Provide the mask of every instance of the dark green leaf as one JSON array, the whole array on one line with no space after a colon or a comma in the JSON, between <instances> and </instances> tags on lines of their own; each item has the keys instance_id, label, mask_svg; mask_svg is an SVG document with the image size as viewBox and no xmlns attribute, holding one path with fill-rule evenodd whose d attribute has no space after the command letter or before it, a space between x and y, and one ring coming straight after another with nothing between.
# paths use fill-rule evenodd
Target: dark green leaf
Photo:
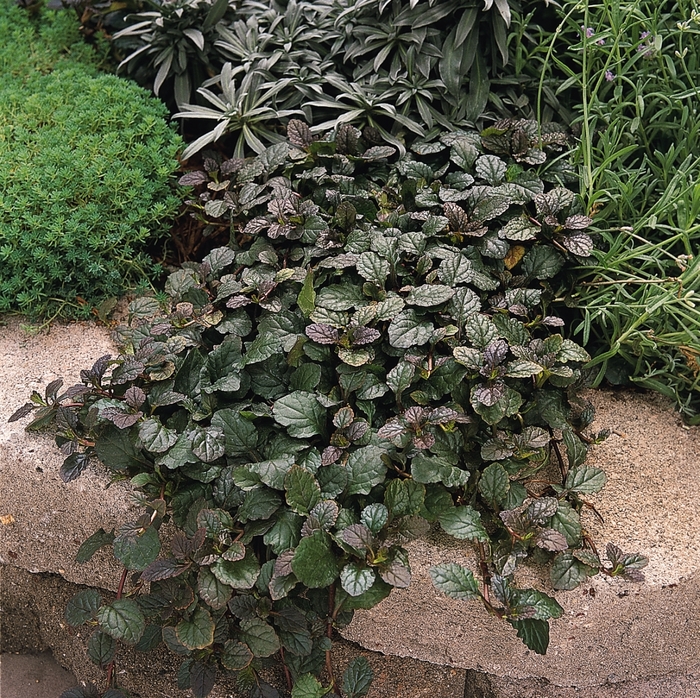
<instances>
[{"instance_id":1,"label":"dark green leaf","mask_svg":"<svg viewBox=\"0 0 700 698\"><path fill-rule=\"evenodd\" d=\"M82 453L73 453L64 460L59 472L61 479L66 483L70 482L78 478L86 468L89 463L90 458L88 454Z\"/></svg>"},{"instance_id":2,"label":"dark green leaf","mask_svg":"<svg viewBox=\"0 0 700 698\"><path fill-rule=\"evenodd\" d=\"M423 506L425 495L425 486L414 480L405 480L395 479L390 482L385 491L384 496L384 503L391 513L393 517L398 517L417 514Z\"/></svg>"},{"instance_id":3,"label":"dark green leaf","mask_svg":"<svg viewBox=\"0 0 700 698\"><path fill-rule=\"evenodd\" d=\"M581 439L579 439L571 429L565 429L562 434L566 450L567 459L570 469L574 469L581 465L585 462L587 455L587 448Z\"/></svg>"},{"instance_id":4,"label":"dark green leaf","mask_svg":"<svg viewBox=\"0 0 700 698\"><path fill-rule=\"evenodd\" d=\"M143 570L158 557L161 547L160 539L156 527L150 526L144 529L138 525L128 524L121 527L113 543L114 556L129 570Z\"/></svg>"},{"instance_id":5,"label":"dark green leaf","mask_svg":"<svg viewBox=\"0 0 700 698\"><path fill-rule=\"evenodd\" d=\"M565 484L565 489L582 494L590 494L595 493L601 490L605 484L606 478L604 471L598 468L587 466L571 469L567 476Z\"/></svg>"},{"instance_id":6,"label":"dark green leaf","mask_svg":"<svg viewBox=\"0 0 700 698\"><path fill-rule=\"evenodd\" d=\"M415 366L403 360L388 372L386 378L386 384L398 397L406 390L410 387L412 381L415 374Z\"/></svg>"},{"instance_id":7,"label":"dark green leaf","mask_svg":"<svg viewBox=\"0 0 700 698\"><path fill-rule=\"evenodd\" d=\"M551 519L550 524L553 529L564 535L569 546L573 547L579 545L581 540L582 529L578 513L574 510L568 502L564 501L560 501L556 512Z\"/></svg>"},{"instance_id":8,"label":"dark green leaf","mask_svg":"<svg viewBox=\"0 0 700 698\"><path fill-rule=\"evenodd\" d=\"M177 637L175 627L169 626L162 627L162 638L164 643L169 650L177 655L186 656L190 654L190 651L181 643Z\"/></svg>"},{"instance_id":9,"label":"dark green leaf","mask_svg":"<svg viewBox=\"0 0 700 698\"><path fill-rule=\"evenodd\" d=\"M563 362L573 361L580 362L586 362L590 361L590 355L581 347L579 345L568 339L564 339L562 343L561 348L557 354L557 360Z\"/></svg>"},{"instance_id":10,"label":"dark green leaf","mask_svg":"<svg viewBox=\"0 0 700 698\"><path fill-rule=\"evenodd\" d=\"M563 615L564 610L558 602L553 598L544 593L534 589L524 589L517 592L517 609L522 609L536 619L541 620L547 620L551 618L559 618Z\"/></svg>"},{"instance_id":11,"label":"dark green leaf","mask_svg":"<svg viewBox=\"0 0 700 698\"><path fill-rule=\"evenodd\" d=\"M351 453L346 464L346 469L348 481L347 494L368 494L374 486L383 481L387 469L381 458L384 453L383 449L372 445L357 449Z\"/></svg>"},{"instance_id":12,"label":"dark green leaf","mask_svg":"<svg viewBox=\"0 0 700 698\"><path fill-rule=\"evenodd\" d=\"M480 541L488 541L488 536L481 522L480 515L481 514L468 505L451 508L443 512L438 515L438 521L445 532L454 537L460 539L466 539Z\"/></svg>"},{"instance_id":13,"label":"dark green leaf","mask_svg":"<svg viewBox=\"0 0 700 698\"><path fill-rule=\"evenodd\" d=\"M195 661L192 665L190 671L190 687L195 698L206 698L213 688L216 678L216 667L202 662Z\"/></svg>"},{"instance_id":14,"label":"dark green leaf","mask_svg":"<svg viewBox=\"0 0 700 698\"><path fill-rule=\"evenodd\" d=\"M161 453L166 451L176 443L178 436L173 430L165 428L157 419L151 418L140 423L138 429L139 438L145 449L153 453Z\"/></svg>"},{"instance_id":15,"label":"dark green leaf","mask_svg":"<svg viewBox=\"0 0 700 698\"><path fill-rule=\"evenodd\" d=\"M102 630L114 638L129 644L136 644L140 639L146 627L146 621L136 602L128 598L115 600L111 605L101 607L97 614L97 619Z\"/></svg>"},{"instance_id":16,"label":"dark green leaf","mask_svg":"<svg viewBox=\"0 0 700 698\"><path fill-rule=\"evenodd\" d=\"M294 698L322 698L327 692L316 678L311 673L307 673L300 676L295 680L291 695Z\"/></svg>"},{"instance_id":17,"label":"dark green leaf","mask_svg":"<svg viewBox=\"0 0 700 698\"><path fill-rule=\"evenodd\" d=\"M596 572L576 559L572 553L563 552L556 556L550 572L553 588L561 590L570 590L575 588L585 581L588 576Z\"/></svg>"},{"instance_id":18,"label":"dark green leaf","mask_svg":"<svg viewBox=\"0 0 700 698\"><path fill-rule=\"evenodd\" d=\"M411 474L414 480L419 483L433 483L442 482L444 478L448 477L452 467L451 463L440 457L436 456L429 456L422 454L415 455L411 462Z\"/></svg>"},{"instance_id":19,"label":"dark green leaf","mask_svg":"<svg viewBox=\"0 0 700 698\"><path fill-rule=\"evenodd\" d=\"M428 284L412 289L405 300L408 304L426 307L439 305L447 301L453 297L455 293L455 289L448 286L433 284Z\"/></svg>"},{"instance_id":20,"label":"dark green leaf","mask_svg":"<svg viewBox=\"0 0 700 698\"><path fill-rule=\"evenodd\" d=\"M535 239L540 231L539 227L534 225L528 217L524 216L516 216L508 221L499 231L499 236L512 241L523 241Z\"/></svg>"},{"instance_id":21,"label":"dark green leaf","mask_svg":"<svg viewBox=\"0 0 700 698\"><path fill-rule=\"evenodd\" d=\"M211 422L211 426L223 432L225 441L226 454L230 455L247 454L257 446L257 431L254 425L249 421L240 416L237 412L231 409L223 409L214 413Z\"/></svg>"},{"instance_id":22,"label":"dark green leaf","mask_svg":"<svg viewBox=\"0 0 700 698\"><path fill-rule=\"evenodd\" d=\"M341 607L344 611L373 608L391 593L393 587L382 580L378 578L370 589L361 595L354 597L350 596L342 588L337 591L336 602L337 607Z\"/></svg>"},{"instance_id":23,"label":"dark green leaf","mask_svg":"<svg viewBox=\"0 0 700 698\"><path fill-rule=\"evenodd\" d=\"M304 313L304 317L309 317L313 313L316 306L316 291L314 291L314 278L313 271L309 270L307 273L297 299L297 303L302 313Z\"/></svg>"},{"instance_id":24,"label":"dark green leaf","mask_svg":"<svg viewBox=\"0 0 700 698\"><path fill-rule=\"evenodd\" d=\"M298 438L307 438L321 433L325 430L326 420L326 412L313 394L303 391L294 391L276 401L273 407L273 413L275 420L280 424L287 427L289 435Z\"/></svg>"},{"instance_id":25,"label":"dark green leaf","mask_svg":"<svg viewBox=\"0 0 700 698\"><path fill-rule=\"evenodd\" d=\"M264 621L258 618L251 618L253 619L241 621L241 639L250 649L253 654L257 657L268 657L278 651L280 647L279 640L273 628Z\"/></svg>"},{"instance_id":26,"label":"dark green leaf","mask_svg":"<svg viewBox=\"0 0 700 698\"><path fill-rule=\"evenodd\" d=\"M523 273L540 280L552 278L560 271L564 264L564 259L557 251L550 247L542 245L538 245L531 248L529 252L523 257L522 266Z\"/></svg>"},{"instance_id":27,"label":"dark green leaf","mask_svg":"<svg viewBox=\"0 0 700 698\"><path fill-rule=\"evenodd\" d=\"M264 535L263 540L265 544L269 546L275 554L294 548L298 543L301 536L302 521L301 517L286 509L284 509L276 513L276 521L270 530Z\"/></svg>"},{"instance_id":28,"label":"dark green leaf","mask_svg":"<svg viewBox=\"0 0 700 698\"><path fill-rule=\"evenodd\" d=\"M348 482L348 473L345 467L335 464L319 468L316 474L317 479L321 488L322 497L327 498L335 498L345 490Z\"/></svg>"},{"instance_id":29,"label":"dark green leaf","mask_svg":"<svg viewBox=\"0 0 700 698\"><path fill-rule=\"evenodd\" d=\"M368 590L373 584L375 580L375 574L372 569L350 561L342 570L340 574L340 579L342 587L346 592L352 596L358 596Z\"/></svg>"},{"instance_id":30,"label":"dark green leaf","mask_svg":"<svg viewBox=\"0 0 700 698\"><path fill-rule=\"evenodd\" d=\"M507 472L500 463L493 463L482 471L478 486L481 494L490 504L498 504L504 500L507 494L509 487L509 480Z\"/></svg>"},{"instance_id":31,"label":"dark green leaf","mask_svg":"<svg viewBox=\"0 0 700 698\"><path fill-rule=\"evenodd\" d=\"M295 465L288 472L285 478L284 485L286 492L286 500L289 506L297 513L303 515L308 515L312 508L321 501L321 492L319 484L311 473L303 468Z\"/></svg>"},{"instance_id":32,"label":"dark green leaf","mask_svg":"<svg viewBox=\"0 0 700 698\"><path fill-rule=\"evenodd\" d=\"M334 311L344 311L367 304L360 288L351 284L339 284L324 287L318 294L316 300L316 305L323 308Z\"/></svg>"},{"instance_id":33,"label":"dark green leaf","mask_svg":"<svg viewBox=\"0 0 700 698\"><path fill-rule=\"evenodd\" d=\"M225 449L225 438L223 432L218 429L208 428L210 429L200 429L196 431L192 439L192 450L195 456L206 463L212 462L224 455Z\"/></svg>"},{"instance_id":34,"label":"dark green leaf","mask_svg":"<svg viewBox=\"0 0 700 698\"><path fill-rule=\"evenodd\" d=\"M113 532L107 533L101 528L93 534L81 544L75 557L76 562L81 563L88 562L99 549L106 546L110 546L113 542L115 537Z\"/></svg>"},{"instance_id":35,"label":"dark green leaf","mask_svg":"<svg viewBox=\"0 0 700 698\"><path fill-rule=\"evenodd\" d=\"M148 467L149 463L137 450L130 439L128 432L110 425L104 429L96 440L95 449L98 457L110 470L119 471L141 466Z\"/></svg>"},{"instance_id":36,"label":"dark green leaf","mask_svg":"<svg viewBox=\"0 0 700 698\"><path fill-rule=\"evenodd\" d=\"M378 534L388 521L389 513L387 507L378 503L373 503L364 508L361 514L361 522L374 534Z\"/></svg>"},{"instance_id":37,"label":"dark green leaf","mask_svg":"<svg viewBox=\"0 0 700 698\"><path fill-rule=\"evenodd\" d=\"M88 655L93 662L100 667L105 667L114 658L116 651L116 641L110 636L100 630L95 630L88 640L87 647Z\"/></svg>"},{"instance_id":38,"label":"dark green leaf","mask_svg":"<svg viewBox=\"0 0 700 698\"><path fill-rule=\"evenodd\" d=\"M284 489L285 478L293 465L295 458L291 455L250 464L246 468L259 477L259 480L271 488L280 490Z\"/></svg>"},{"instance_id":39,"label":"dark green leaf","mask_svg":"<svg viewBox=\"0 0 700 698\"><path fill-rule=\"evenodd\" d=\"M140 652L149 652L155 649L160 643L162 639L162 628L158 625L147 625L144 632L139 641L134 647L134 649Z\"/></svg>"},{"instance_id":40,"label":"dark green leaf","mask_svg":"<svg viewBox=\"0 0 700 698\"><path fill-rule=\"evenodd\" d=\"M498 330L492 321L485 315L475 313L469 316L465 323L465 327L466 335L474 346L480 349L484 349L492 342L498 338Z\"/></svg>"},{"instance_id":41,"label":"dark green leaf","mask_svg":"<svg viewBox=\"0 0 700 698\"><path fill-rule=\"evenodd\" d=\"M466 568L455 563L444 563L430 568L430 573L434 586L448 596L455 599L464 600L474 599L479 597L478 585L471 571Z\"/></svg>"},{"instance_id":42,"label":"dark green leaf","mask_svg":"<svg viewBox=\"0 0 700 698\"><path fill-rule=\"evenodd\" d=\"M289 388L293 391L297 390L310 392L316 389L321 379L321 366L315 363L304 363L291 375Z\"/></svg>"},{"instance_id":43,"label":"dark green leaf","mask_svg":"<svg viewBox=\"0 0 700 698\"><path fill-rule=\"evenodd\" d=\"M202 262L209 265L211 274L215 274L233 263L235 258L235 254L233 250L227 247L219 247L214 249L202 259Z\"/></svg>"},{"instance_id":44,"label":"dark green leaf","mask_svg":"<svg viewBox=\"0 0 700 698\"><path fill-rule=\"evenodd\" d=\"M299 544L292 560L292 568L297 578L309 588L320 588L329 586L337 577L339 573L338 563L332 549L331 543L327 534L321 531L315 531L312 535L302 539Z\"/></svg>"},{"instance_id":45,"label":"dark green leaf","mask_svg":"<svg viewBox=\"0 0 700 698\"><path fill-rule=\"evenodd\" d=\"M245 557L241 560L235 561L228 561L222 558L216 561L211 567L211 572L222 584L227 585L235 589L249 589L253 587L260 573L260 565L255 555L252 551L248 550Z\"/></svg>"},{"instance_id":46,"label":"dark green leaf","mask_svg":"<svg viewBox=\"0 0 700 698\"><path fill-rule=\"evenodd\" d=\"M434 327L432 323L424 322L420 322L415 311L411 310L405 310L395 317L390 324L388 330L389 339L391 346L404 349L425 344L431 338Z\"/></svg>"},{"instance_id":47,"label":"dark green leaf","mask_svg":"<svg viewBox=\"0 0 700 698\"><path fill-rule=\"evenodd\" d=\"M495 186L501 183L506 174L507 166L499 157L492 155L482 155L475 161L475 171L478 176L487 181L490 185Z\"/></svg>"},{"instance_id":48,"label":"dark green leaf","mask_svg":"<svg viewBox=\"0 0 700 698\"><path fill-rule=\"evenodd\" d=\"M232 596L233 590L230 585L222 583L213 573L209 567L201 566L197 581L198 589L200 597L210 606L215 610L224 608Z\"/></svg>"},{"instance_id":49,"label":"dark green leaf","mask_svg":"<svg viewBox=\"0 0 700 698\"><path fill-rule=\"evenodd\" d=\"M210 614L203 606L197 605L192 614L189 620L182 620L175 628L177 638L188 650L202 649L210 646L214 640L214 633L215 625Z\"/></svg>"},{"instance_id":50,"label":"dark green leaf","mask_svg":"<svg viewBox=\"0 0 700 698\"><path fill-rule=\"evenodd\" d=\"M390 268L387 260L382 258L374 252L363 252L359 257L356 264L358 273L365 279L383 288L389 273Z\"/></svg>"},{"instance_id":51,"label":"dark green leaf","mask_svg":"<svg viewBox=\"0 0 700 698\"><path fill-rule=\"evenodd\" d=\"M516 630L518 636L528 648L538 654L545 655L549 644L549 625L547 621L543 620L532 619L516 620L508 619L508 621Z\"/></svg>"},{"instance_id":52,"label":"dark green leaf","mask_svg":"<svg viewBox=\"0 0 700 698\"><path fill-rule=\"evenodd\" d=\"M240 642L229 640L224 647L221 657L221 661L224 667L232 671L240 671L246 668L253 659L253 655L248 646Z\"/></svg>"},{"instance_id":53,"label":"dark green leaf","mask_svg":"<svg viewBox=\"0 0 700 698\"><path fill-rule=\"evenodd\" d=\"M343 695L347 698L359 698L367 694L373 679L373 672L366 658L362 657L356 657L350 663L343 674L342 681L342 687Z\"/></svg>"},{"instance_id":54,"label":"dark green leaf","mask_svg":"<svg viewBox=\"0 0 700 698\"><path fill-rule=\"evenodd\" d=\"M96 617L98 610L102 605L102 598L98 591L94 589L87 589L76 594L68 603L65 610L65 618L68 623L73 626L79 626Z\"/></svg>"}]
</instances>

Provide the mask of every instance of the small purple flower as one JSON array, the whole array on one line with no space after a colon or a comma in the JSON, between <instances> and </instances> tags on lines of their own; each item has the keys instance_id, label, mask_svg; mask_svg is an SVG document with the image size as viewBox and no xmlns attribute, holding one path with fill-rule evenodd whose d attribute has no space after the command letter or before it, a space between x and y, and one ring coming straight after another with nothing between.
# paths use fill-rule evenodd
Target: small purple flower
<instances>
[{"instance_id":1,"label":"small purple flower","mask_svg":"<svg viewBox=\"0 0 700 698\"><path fill-rule=\"evenodd\" d=\"M585 27L585 25L581 26L582 31L584 31L587 38L591 38L594 34L595 33L593 28L591 27Z\"/></svg>"},{"instance_id":2,"label":"small purple flower","mask_svg":"<svg viewBox=\"0 0 700 698\"><path fill-rule=\"evenodd\" d=\"M640 37L643 41L637 48L638 52L643 54L643 58L648 59L653 58L657 52L654 43L655 38L648 30L641 33Z\"/></svg>"},{"instance_id":3,"label":"small purple flower","mask_svg":"<svg viewBox=\"0 0 700 698\"><path fill-rule=\"evenodd\" d=\"M611 82L616 78L615 74L612 71L608 70L605 73L605 77L606 81Z\"/></svg>"},{"instance_id":4,"label":"small purple flower","mask_svg":"<svg viewBox=\"0 0 700 698\"><path fill-rule=\"evenodd\" d=\"M600 46L606 45L605 44L605 40L604 38L600 38L600 39L596 41L596 44Z\"/></svg>"}]
</instances>

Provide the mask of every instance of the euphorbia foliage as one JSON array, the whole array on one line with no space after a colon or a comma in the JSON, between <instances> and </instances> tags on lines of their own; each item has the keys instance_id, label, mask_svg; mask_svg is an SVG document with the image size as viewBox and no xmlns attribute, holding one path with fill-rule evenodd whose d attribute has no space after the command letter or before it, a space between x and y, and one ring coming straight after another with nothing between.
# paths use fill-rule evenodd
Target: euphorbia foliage
<instances>
[{"instance_id":1,"label":"euphorbia foliage","mask_svg":"<svg viewBox=\"0 0 700 698\"><path fill-rule=\"evenodd\" d=\"M575 196L560 183L567 169L547 163L547 153L566 144L563 133L526 122L502 122L482 133L456 132L417 145L396 163L394 148L368 145L350 125L318 141L300 121L290 123L289 140L250 160L205 161L206 171L188 173L183 180L202 189L194 214L231 227L231 242L169 276L165 298L144 297L131 302L129 325L118 330L122 353L83 372L82 383L58 397L58 384L34 400L40 407L33 426L53 424L66 457L61 476L72 481L95 455L117 476L130 478L146 494L144 515L111 533L100 531L81 547L81 560L108 543L126 569L140 572L140 582L110 605L90 590L70 605L68 622L96 624L88 650L104 666L112 660L116 638L146 650L162 642L183 658L178 683L205 697L221 671L234 671L255 696L277 695L258 678L259 659L280 653L296 698L365 695L372 674L364 660L356 660L337 682L328 664L325 687L319 682L333 629L350 621L353 610L372 607L397 587L409 587L411 574L406 544L436 524L451 536L476 543L482 563L479 575L456 564L441 564L430 571L437 588L458 599L480 598L488 610L510 622L530 649L544 653L548 640L548 620L563 613L558 603L540 590L516 588L512 575L535 549L552 557L553 587L568 590L597 572L638 578L645 561L611 546L602 561L578 518L586 496L604 486L604 472L585 464L591 408L573 393L586 352L558 333L563 321L547 312L551 282L573 256L589 255L588 218L575 210ZM168 520L177 528L169 546L162 546L159 528Z\"/></svg>"}]
</instances>

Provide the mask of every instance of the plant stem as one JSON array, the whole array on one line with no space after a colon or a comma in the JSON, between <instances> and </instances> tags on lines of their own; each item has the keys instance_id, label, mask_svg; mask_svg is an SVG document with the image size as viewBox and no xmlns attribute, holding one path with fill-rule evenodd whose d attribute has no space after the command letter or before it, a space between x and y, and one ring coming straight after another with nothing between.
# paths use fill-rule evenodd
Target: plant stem
<instances>
[{"instance_id":1,"label":"plant stem","mask_svg":"<svg viewBox=\"0 0 700 698\"><path fill-rule=\"evenodd\" d=\"M335 584L331 584L328 591L328 614L326 634L329 639L332 639L333 629L333 621L336 617L335 602ZM330 649L326 653L325 664L330 684L329 685L329 691L339 693L334 676L332 665Z\"/></svg>"},{"instance_id":2,"label":"plant stem","mask_svg":"<svg viewBox=\"0 0 700 698\"><path fill-rule=\"evenodd\" d=\"M293 684L290 672L285 660L284 649L283 647L280 647L280 655L285 677L286 682L288 690L291 692L293 687Z\"/></svg>"},{"instance_id":3,"label":"plant stem","mask_svg":"<svg viewBox=\"0 0 700 698\"><path fill-rule=\"evenodd\" d=\"M115 662L113 659L108 665L106 670L107 672L107 677L106 682L107 686L107 690L113 687L112 685L114 673ZM117 595L117 600L121 599L127 576L128 570L125 568L122 572L121 578L118 586Z\"/></svg>"}]
</instances>

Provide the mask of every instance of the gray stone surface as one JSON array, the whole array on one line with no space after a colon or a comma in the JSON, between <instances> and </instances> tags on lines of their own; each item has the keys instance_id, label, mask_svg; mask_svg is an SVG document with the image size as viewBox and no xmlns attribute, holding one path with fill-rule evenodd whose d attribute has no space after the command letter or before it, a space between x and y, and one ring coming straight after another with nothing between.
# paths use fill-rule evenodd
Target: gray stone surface
<instances>
[{"instance_id":1,"label":"gray stone surface","mask_svg":"<svg viewBox=\"0 0 700 698\"><path fill-rule=\"evenodd\" d=\"M468 669L466 676L464 698L697 698L700 694L700 680L698 676L686 675L669 675L645 680L608 684L598 687L558 687L543 680L527 679L514 680L492 676Z\"/></svg>"},{"instance_id":2,"label":"gray stone surface","mask_svg":"<svg viewBox=\"0 0 700 698\"><path fill-rule=\"evenodd\" d=\"M640 551L651 559L645 584L633 584L617 579L595 578L578 590L554 594L565 609L564 617L552 622L550 649L544 658L527 650L509 626L487 615L477 602L457 602L438 593L431 584L427 569L440 562L455 561L477 570L472 547L439 535L409 545L413 576L410 590L398 590L373 610L358 612L353 623L344 633L347 638L377 651L475 670L510 679L541 679L555 686L588 688L618 683L648 680L666 676L700 676L700 553L697 536L700 520L694 500L700 484L700 431L686 428L661 398L628 392L615 393L597 392L590 395L597 408L596 428L613 429L612 437L593 449L590 464L599 464L609 474L609 483L600 494L590 498L606 522L601 524L591 512L584 512L584 524L602 549L611 540L627 551ZM522 581L551 591L548 580L541 570L531 569ZM700 696L700 682L694 683Z\"/></svg>"},{"instance_id":3,"label":"gray stone surface","mask_svg":"<svg viewBox=\"0 0 700 698\"><path fill-rule=\"evenodd\" d=\"M23 430L29 418L7 424L8 417L27 401L32 389L43 393L45 385L59 377L65 379L64 388L79 382L80 369L89 368L99 356L117 353L106 329L89 324L53 325L48 333L31 334L23 330L17 318L11 318L0 329L0 496L0 563L12 564L34 572L48 571L60 573L66 580L116 590L120 573L119 567L106 551L100 551L90 563L81 566L74 562L74 556L83 540L102 527L107 530L129 519L133 493L128 483L109 484L104 469L91 467L78 479L68 484L62 482L58 471L64 458L51 438L42 434L29 434Z\"/></svg>"},{"instance_id":4,"label":"gray stone surface","mask_svg":"<svg viewBox=\"0 0 700 698\"><path fill-rule=\"evenodd\" d=\"M77 685L75 677L60 666L49 652L36 655L18 654L0 654L0 697L5 698L56 698L65 690Z\"/></svg>"}]
</instances>

